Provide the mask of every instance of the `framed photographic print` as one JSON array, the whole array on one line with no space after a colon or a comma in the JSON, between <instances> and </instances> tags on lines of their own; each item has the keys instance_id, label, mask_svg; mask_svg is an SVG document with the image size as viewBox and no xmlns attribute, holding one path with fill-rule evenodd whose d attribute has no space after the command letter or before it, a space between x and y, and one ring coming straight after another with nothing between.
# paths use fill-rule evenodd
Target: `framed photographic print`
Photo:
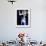
<instances>
[{"instance_id":1,"label":"framed photographic print","mask_svg":"<svg viewBox=\"0 0 46 46\"><path fill-rule=\"evenodd\" d=\"M16 14L17 12L16 16L17 14L16 19L16 27L30 27L30 21L31 23L30 19L31 20L30 16L31 17L30 11L31 13L30 9L22 8L24 9L17 9L17 10Z\"/></svg>"}]
</instances>

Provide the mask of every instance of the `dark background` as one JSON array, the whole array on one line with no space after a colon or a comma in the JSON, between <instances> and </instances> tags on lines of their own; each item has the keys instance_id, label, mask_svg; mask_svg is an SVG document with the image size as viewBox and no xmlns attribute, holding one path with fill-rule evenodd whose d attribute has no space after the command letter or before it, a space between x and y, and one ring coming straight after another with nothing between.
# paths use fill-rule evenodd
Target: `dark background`
<instances>
[{"instance_id":1,"label":"dark background","mask_svg":"<svg viewBox=\"0 0 46 46\"><path fill-rule=\"evenodd\" d=\"M25 24L21 24L21 19L22 19L24 15L19 15L19 11L22 13L23 10L17 10L17 25L23 25ZM28 13L27 12L25 17L26 19L26 25L28 25ZM28 12L28 10L25 11Z\"/></svg>"}]
</instances>

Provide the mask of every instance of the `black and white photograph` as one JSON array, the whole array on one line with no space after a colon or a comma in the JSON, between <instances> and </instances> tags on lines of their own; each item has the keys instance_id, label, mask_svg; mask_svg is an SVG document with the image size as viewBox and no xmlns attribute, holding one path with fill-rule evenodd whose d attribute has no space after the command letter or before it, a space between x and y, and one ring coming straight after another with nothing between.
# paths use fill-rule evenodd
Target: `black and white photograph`
<instances>
[{"instance_id":1,"label":"black and white photograph","mask_svg":"<svg viewBox=\"0 0 46 46\"><path fill-rule=\"evenodd\" d=\"M17 10L17 26L22 27L28 27L30 22L29 17L30 17L30 13L28 9L21 9Z\"/></svg>"},{"instance_id":2,"label":"black and white photograph","mask_svg":"<svg viewBox=\"0 0 46 46\"><path fill-rule=\"evenodd\" d=\"M17 10L17 25L28 25L28 10Z\"/></svg>"}]
</instances>

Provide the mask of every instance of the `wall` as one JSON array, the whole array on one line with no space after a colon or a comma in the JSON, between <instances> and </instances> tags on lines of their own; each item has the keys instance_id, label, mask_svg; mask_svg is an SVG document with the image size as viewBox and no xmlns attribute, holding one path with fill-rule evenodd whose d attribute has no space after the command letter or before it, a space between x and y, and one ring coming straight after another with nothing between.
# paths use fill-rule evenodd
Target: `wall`
<instances>
[{"instance_id":1,"label":"wall","mask_svg":"<svg viewBox=\"0 0 46 46\"><path fill-rule=\"evenodd\" d=\"M15 40L16 36L17 38L18 33L22 31L31 35L29 36L34 40L40 41L41 40L46 40L46 35L45 37L46 33L46 20L45 22L46 18L46 12L45 14L46 11L45 6L46 8L45 4L46 6L45 1L46 0L42 1L44 0L17 0L17 2L12 5L11 3L7 2L7 0L0 0L0 40L12 40L10 39ZM18 8L27 8L31 9L29 8L33 9L31 11L31 28L16 28L16 24L15 26L16 22L16 9Z\"/></svg>"}]
</instances>

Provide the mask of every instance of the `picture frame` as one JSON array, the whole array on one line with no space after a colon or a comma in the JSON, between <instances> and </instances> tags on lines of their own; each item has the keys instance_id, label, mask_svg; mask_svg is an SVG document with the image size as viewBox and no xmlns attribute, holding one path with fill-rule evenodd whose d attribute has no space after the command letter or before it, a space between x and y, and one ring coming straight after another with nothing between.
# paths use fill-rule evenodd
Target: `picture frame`
<instances>
[{"instance_id":1,"label":"picture frame","mask_svg":"<svg viewBox=\"0 0 46 46\"><path fill-rule=\"evenodd\" d=\"M16 27L19 28L27 28L31 27L31 10L27 8L20 8L16 9ZM25 21L24 22L24 20L25 20Z\"/></svg>"}]
</instances>

